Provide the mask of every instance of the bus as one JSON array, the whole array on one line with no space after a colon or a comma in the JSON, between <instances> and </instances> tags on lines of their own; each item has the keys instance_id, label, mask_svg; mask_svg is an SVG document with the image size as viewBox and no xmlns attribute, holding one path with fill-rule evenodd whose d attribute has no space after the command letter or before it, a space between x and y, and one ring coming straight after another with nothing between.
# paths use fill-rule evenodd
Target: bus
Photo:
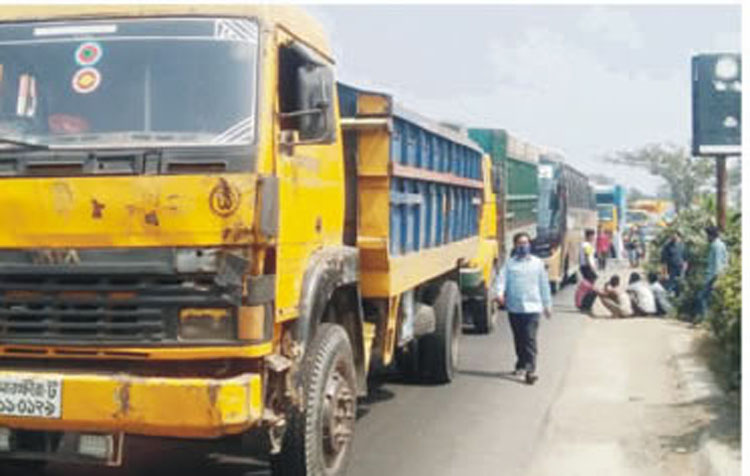
<instances>
[{"instance_id":1,"label":"bus","mask_svg":"<svg viewBox=\"0 0 750 476\"><path fill-rule=\"evenodd\" d=\"M541 155L538 175L539 189L537 228L536 237L533 241L533 253L543 259L548 270L551 289L555 292L574 277L578 266L578 252L586 229L595 229L597 224L597 212L593 189L587 176L565 162L565 157L558 153L546 153Z\"/></svg>"}]
</instances>

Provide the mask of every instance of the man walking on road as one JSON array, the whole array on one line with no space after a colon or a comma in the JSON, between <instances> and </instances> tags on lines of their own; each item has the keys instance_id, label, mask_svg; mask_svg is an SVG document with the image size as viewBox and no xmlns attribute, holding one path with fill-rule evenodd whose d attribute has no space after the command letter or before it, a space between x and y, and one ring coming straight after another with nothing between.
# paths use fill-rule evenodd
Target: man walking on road
<instances>
[{"instance_id":1,"label":"man walking on road","mask_svg":"<svg viewBox=\"0 0 750 476\"><path fill-rule=\"evenodd\" d=\"M514 374L519 375L525 372L525 382L532 385L537 379L536 368L537 343L536 338L541 312L547 319L551 318L551 294L548 277L543 261L531 254L530 236L522 231L513 237L514 251L499 273L495 288L496 301L507 309L514 340L517 359Z\"/></svg>"},{"instance_id":2,"label":"man walking on road","mask_svg":"<svg viewBox=\"0 0 750 476\"><path fill-rule=\"evenodd\" d=\"M667 276L666 290L673 293L678 297L680 292L680 285L679 281L683 275L687 267L687 263L685 259L685 251L681 236L679 232L675 231L668 242L662 247L661 254L662 273Z\"/></svg>"},{"instance_id":3,"label":"man walking on road","mask_svg":"<svg viewBox=\"0 0 750 476\"><path fill-rule=\"evenodd\" d=\"M706 274L704 286L698 293L696 301L696 310L692 321L696 324L700 322L705 318L714 284L719 275L723 272L728 263L727 249L726 246L719 236L719 229L714 226L710 226L705 229L709 240L710 246Z\"/></svg>"}]
</instances>

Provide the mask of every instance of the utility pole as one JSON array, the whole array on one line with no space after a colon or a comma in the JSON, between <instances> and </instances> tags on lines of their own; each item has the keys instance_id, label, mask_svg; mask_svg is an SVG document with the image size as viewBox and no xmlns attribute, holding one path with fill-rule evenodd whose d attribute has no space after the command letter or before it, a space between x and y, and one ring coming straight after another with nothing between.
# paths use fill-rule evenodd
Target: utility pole
<instances>
[{"instance_id":1,"label":"utility pole","mask_svg":"<svg viewBox=\"0 0 750 476\"><path fill-rule=\"evenodd\" d=\"M717 226L721 231L725 231L726 223L726 209L727 201L726 197L727 185L727 171L726 160L727 158L724 154L716 157L717 208Z\"/></svg>"}]
</instances>

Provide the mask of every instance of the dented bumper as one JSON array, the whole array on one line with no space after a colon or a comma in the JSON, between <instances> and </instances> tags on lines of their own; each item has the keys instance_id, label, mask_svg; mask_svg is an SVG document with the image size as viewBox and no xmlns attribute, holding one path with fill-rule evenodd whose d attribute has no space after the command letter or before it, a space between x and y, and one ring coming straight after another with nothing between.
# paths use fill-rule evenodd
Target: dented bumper
<instances>
[{"instance_id":1,"label":"dented bumper","mask_svg":"<svg viewBox=\"0 0 750 476\"><path fill-rule=\"evenodd\" d=\"M87 373L0 372L0 379L34 377L61 380L60 412L57 418L0 415L0 427L36 430L117 433L123 432L135 434L174 437L207 438L239 433L259 422L262 412L262 382L259 374L245 374L227 379L142 377L130 375L102 375Z\"/></svg>"}]
</instances>

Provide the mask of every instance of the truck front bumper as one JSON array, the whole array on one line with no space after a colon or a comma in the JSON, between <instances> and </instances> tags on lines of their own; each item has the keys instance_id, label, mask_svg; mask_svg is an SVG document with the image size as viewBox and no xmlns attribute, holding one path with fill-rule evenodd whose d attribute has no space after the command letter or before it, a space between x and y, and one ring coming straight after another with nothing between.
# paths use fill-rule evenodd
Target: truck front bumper
<instances>
[{"instance_id":1,"label":"truck front bumper","mask_svg":"<svg viewBox=\"0 0 750 476\"><path fill-rule=\"evenodd\" d=\"M262 382L259 374L246 374L226 379L145 377L123 374L21 372L0 371L0 377L26 377L30 376L61 378L62 385L60 418L23 417L0 415L0 428L67 432L124 433L157 436L195 438L212 438L239 433L259 422L262 414Z\"/></svg>"}]
</instances>

